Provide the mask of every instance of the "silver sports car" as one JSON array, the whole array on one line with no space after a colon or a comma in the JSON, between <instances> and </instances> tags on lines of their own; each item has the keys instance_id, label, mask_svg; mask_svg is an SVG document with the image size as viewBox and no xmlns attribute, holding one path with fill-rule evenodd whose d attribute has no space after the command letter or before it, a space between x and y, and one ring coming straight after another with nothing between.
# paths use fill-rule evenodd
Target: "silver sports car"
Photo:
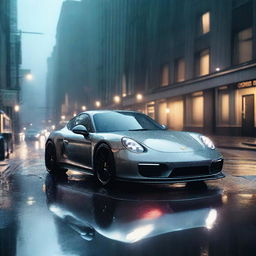
<instances>
[{"instance_id":1,"label":"silver sports car","mask_svg":"<svg viewBox=\"0 0 256 256\"><path fill-rule=\"evenodd\" d=\"M103 185L108 185L115 180L122 180L149 183L168 183L200 181L222 178L223 157L215 148L214 144L209 138L197 133L183 132L168 130L146 115L141 113L130 111L88 111L79 114L68 122L66 126L62 129L51 133L46 143L45 160L47 171L56 173L65 172L70 168L79 170L95 176L96 180Z\"/></svg>"}]
</instances>

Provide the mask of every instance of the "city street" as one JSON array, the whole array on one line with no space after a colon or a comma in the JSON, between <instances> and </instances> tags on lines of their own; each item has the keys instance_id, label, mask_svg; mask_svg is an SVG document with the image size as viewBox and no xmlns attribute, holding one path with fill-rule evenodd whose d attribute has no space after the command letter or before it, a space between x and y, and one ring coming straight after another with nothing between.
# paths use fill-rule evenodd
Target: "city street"
<instances>
[{"instance_id":1,"label":"city street","mask_svg":"<svg viewBox=\"0 0 256 256\"><path fill-rule=\"evenodd\" d=\"M1 172L0 231L0 255L7 256L15 255L19 256L90 255L160 255L193 255L255 255L256 251L255 237L256 233L256 152L244 150L232 150L226 149L220 150L224 154L225 162L224 167L226 178L219 180L207 182L207 187L196 188L182 185L160 186L152 186L128 184L117 185L111 189L106 189L95 185L92 178L73 171L68 171L68 177L54 177L47 175L44 164L44 140L33 142L23 143L17 147L9 162L9 168Z\"/></svg>"}]
</instances>

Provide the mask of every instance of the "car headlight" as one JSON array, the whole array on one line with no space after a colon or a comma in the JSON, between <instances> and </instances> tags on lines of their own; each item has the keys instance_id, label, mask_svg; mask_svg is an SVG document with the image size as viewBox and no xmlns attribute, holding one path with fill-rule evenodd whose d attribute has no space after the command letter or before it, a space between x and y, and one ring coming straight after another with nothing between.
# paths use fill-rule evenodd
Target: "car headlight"
<instances>
[{"instance_id":1,"label":"car headlight","mask_svg":"<svg viewBox=\"0 0 256 256\"><path fill-rule=\"evenodd\" d=\"M205 136L200 136L201 139L204 144L205 145L209 148L211 149L215 149L215 146L211 139Z\"/></svg>"},{"instance_id":2,"label":"car headlight","mask_svg":"<svg viewBox=\"0 0 256 256\"><path fill-rule=\"evenodd\" d=\"M145 149L140 144L133 140L129 138L125 138L124 136L121 141L125 148L132 152L137 153L141 153L145 151Z\"/></svg>"}]
</instances>

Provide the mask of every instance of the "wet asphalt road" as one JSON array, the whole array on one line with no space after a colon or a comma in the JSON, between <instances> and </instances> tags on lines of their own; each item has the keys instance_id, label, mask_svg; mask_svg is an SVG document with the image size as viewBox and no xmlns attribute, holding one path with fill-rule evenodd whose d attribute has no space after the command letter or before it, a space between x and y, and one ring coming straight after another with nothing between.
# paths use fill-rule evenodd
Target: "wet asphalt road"
<instances>
[{"instance_id":1,"label":"wet asphalt road","mask_svg":"<svg viewBox=\"0 0 256 256\"><path fill-rule=\"evenodd\" d=\"M54 177L47 175L44 165L44 141L20 144L10 161L10 168L1 176L0 197L0 256L41 256L109 255L204 255L216 255L221 256L232 255L256 255L256 169L255 160L256 152L232 150L222 150L225 157L225 179L207 182L207 186L199 189L178 185L166 186L145 186L123 183L111 189L104 189L95 185L91 178L75 172L69 172L68 177Z\"/></svg>"}]
</instances>

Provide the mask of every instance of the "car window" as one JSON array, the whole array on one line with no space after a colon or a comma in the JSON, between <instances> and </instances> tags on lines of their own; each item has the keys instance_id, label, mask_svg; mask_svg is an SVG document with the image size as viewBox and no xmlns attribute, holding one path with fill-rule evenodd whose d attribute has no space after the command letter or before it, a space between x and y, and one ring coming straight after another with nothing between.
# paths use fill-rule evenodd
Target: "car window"
<instances>
[{"instance_id":1,"label":"car window","mask_svg":"<svg viewBox=\"0 0 256 256\"><path fill-rule=\"evenodd\" d=\"M81 114L79 115L75 118L74 125L74 126L78 125L82 125L85 126L88 131L88 132L92 132L93 130L91 121L89 115L85 114Z\"/></svg>"},{"instance_id":2,"label":"car window","mask_svg":"<svg viewBox=\"0 0 256 256\"><path fill-rule=\"evenodd\" d=\"M67 127L69 130L73 130L72 129L75 125L75 123L76 117L72 119L68 122Z\"/></svg>"},{"instance_id":3,"label":"car window","mask_svg":"<svg viewBox=\"0 0 256 256\"><path fill-rule=\"evenodd\" d=\"M149 117L143 114L132 112L107 112L105 113L100 113L96 114L93 116L96 129L97 132L112 132L117 131L138 130L162 130L163 128L157 123Z\"/></svg>"}]
</instances>

